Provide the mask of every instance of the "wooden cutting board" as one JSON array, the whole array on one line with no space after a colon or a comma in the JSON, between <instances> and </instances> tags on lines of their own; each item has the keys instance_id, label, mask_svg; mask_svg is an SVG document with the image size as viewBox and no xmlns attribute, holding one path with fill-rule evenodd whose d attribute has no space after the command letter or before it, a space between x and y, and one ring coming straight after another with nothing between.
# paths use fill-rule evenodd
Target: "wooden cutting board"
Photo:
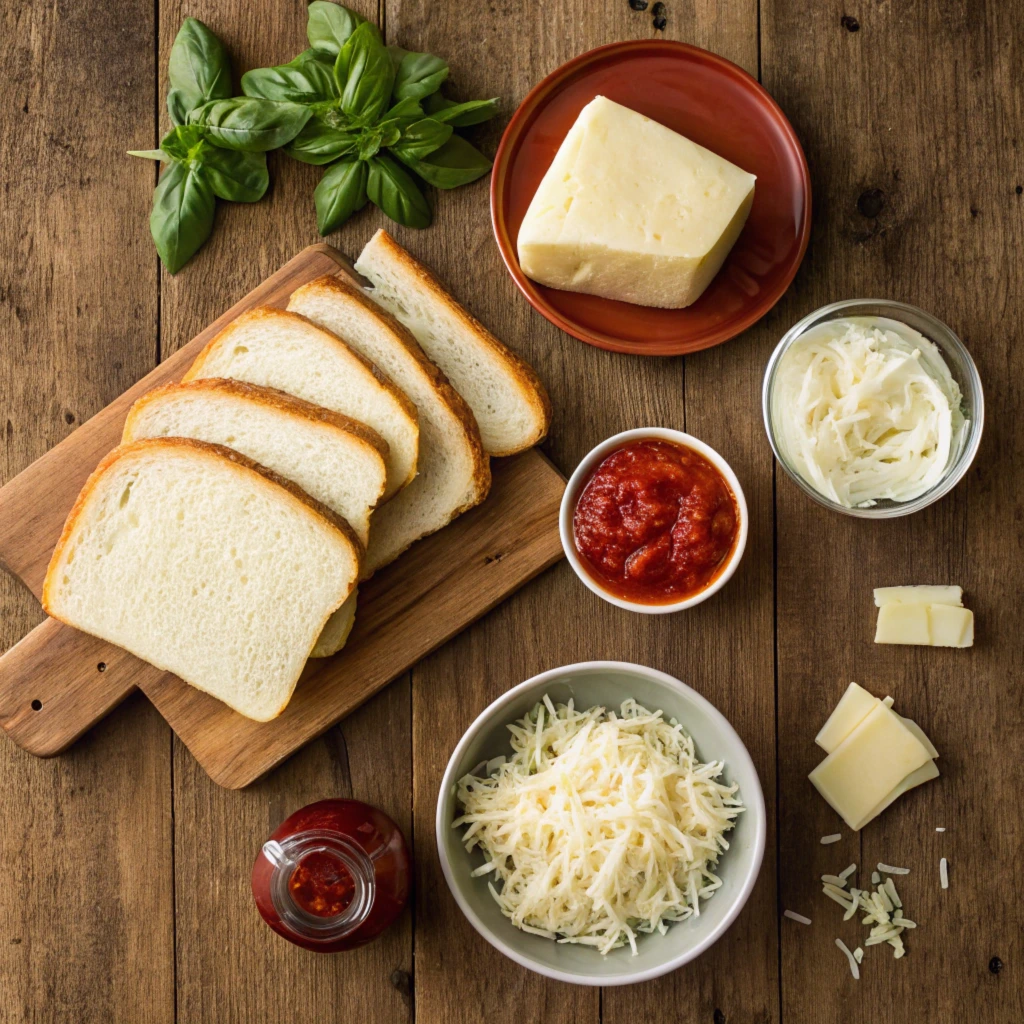
<instances>
[{"instance_id":1,"label":"wooden cutting board","mask_svg":"<svg viewBox=\"0 0 1024 1024\"><path fill-rule=\"evenodd\" d=\"M318 735L561 556L557 515L565 480L541 453L532 450L512 459L492 460L493 488L486 502L422 542L361 587L356 625L346 648L332 659L311 660L286 711L272 723L256 723L116 647L48 618L0 659L0 726L23 748L41 757L61 752L137 687L142 688L215 781L232 789L247 785ZM0 565L21 579L38 599L48 562L74 499L99 460L118 443L128 409L139 396L158 385L179 379L206 342L243 311L260 304L285 305L292 290L324 274L352 274L351 264L333 248L323 244L307 248L185 346L0 490Z\"/></svg>"}]
</instances>

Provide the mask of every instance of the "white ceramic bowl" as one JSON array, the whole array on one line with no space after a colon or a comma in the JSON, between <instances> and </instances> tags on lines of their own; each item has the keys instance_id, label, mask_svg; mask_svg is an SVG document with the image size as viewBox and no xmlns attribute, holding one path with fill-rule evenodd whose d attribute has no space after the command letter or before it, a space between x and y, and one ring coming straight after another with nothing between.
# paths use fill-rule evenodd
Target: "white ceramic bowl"
<instances>
[{"instance_id":1,"label":"white ceramic bowl","mask_svg":"<svg viewBox=\"0 0 1024 1024\"><path fill-rule=\"evenodd\" d=\"M765 848L766 822L764 800L756 769L743 743L724 716L699 693L663 672L630 663L597 661L576 664L544 672L511 689L483 711L466 732L451 757L441 783L436 816L437 845L444 877L459 907L483 939L522 966L553 979L583 985L625 985L659 977L696 958L721 937L738 915L755 885ZM507 726L527 714L546 693L558 704L572 698L580 709L599 705L617 707L628 697L678 720L694 741L698 758L723 760L725 781L737 784L745 809L728 835L730 848L721 856L717 871L724 884L710 899L701 902L701 915L670 926L666 935L640 935L636 957L626 945L603 956L591 947L560 943L516 929L503 914L488 890L486 877L472 878L471 872L485 861L479 849L469 854L460 840L463 830L451 827L458 814L455 789L459 779L485 761L511 751Z\"/></svg>"},{"instance_id":2,"label":"white ceramic bowl","mask_svg":"<svg viewBox=\"0 0 1024 1024\"><path fill-rule=\"evenodd\" d=\"M624 431L603 441L587 454L570 477L561 501L559 524L561 541L567 560L580 580L594 593L610 603L624 609L647 614L663 614L681 611L705 601L723 587L732 576L745 550L749 529L749 519L744 494L738 479L730 466L719 453L702 441L684 432L668 428L649 427ZM739 527L737 539L725 567L708 587L689 597L675 602L652 604L636 602L619 597L604 589L588 572L580 560L574 540L573 519L576 503L585 483L602 460L614 450L634 441L648 439L663 440L690 448L709 461L723 476L734 494L739 512Z\"/></svg>"}]
</instances>

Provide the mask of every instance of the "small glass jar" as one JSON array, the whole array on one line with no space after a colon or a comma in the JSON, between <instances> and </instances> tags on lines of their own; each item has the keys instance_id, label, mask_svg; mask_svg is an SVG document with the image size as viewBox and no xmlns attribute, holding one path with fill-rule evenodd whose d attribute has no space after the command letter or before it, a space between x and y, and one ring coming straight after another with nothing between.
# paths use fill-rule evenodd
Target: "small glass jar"
<instances>
[{"instance_id":1,"label":"small glass jar","mask_svg":"<svg viewBox=\"0 0 1024 1024\"><path fill-rule=\"evenodd\" d=\"M319 952L335 952L355 948L375 939L401 914L408 897L411 872L410 858L402 833L390 817L370 806L355 800L329 799L305 806L283 822L259 851L252 870L252 891L259 913L273 930L296 945Z\"/></svg>"}]
</instances>

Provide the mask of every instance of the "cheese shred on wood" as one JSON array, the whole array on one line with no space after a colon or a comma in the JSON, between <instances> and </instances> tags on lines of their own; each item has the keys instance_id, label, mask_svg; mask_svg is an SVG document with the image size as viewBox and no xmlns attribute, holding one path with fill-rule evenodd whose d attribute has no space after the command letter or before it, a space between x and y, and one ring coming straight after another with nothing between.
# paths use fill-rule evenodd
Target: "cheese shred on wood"
<instances>
[{"instance_id":1,"label":"cheese shred on wood","mask_svg":"<svg viewBox=\"0 0 1024 1024\"><path fill-rule=\"evenodd\" d=\"M489 889L505 915L521 930L563 942L593 945L603 954L628 942L636 956L637 933L666 933L668 924L700 915L699 900L710 898L722 883L715 870L720 854L730 847L725 837L743 808L735 786L719 782L725 765L719 761L702 764L696 759L693 741L678 724L627 699L618 713L599 707L577 712L572 702L555 706L547 696L523 719L510 726L513 757L491 761L479 775L470 774L458 781L457 798L464 812L453 825L466 828L463 840L468 851L480 847L487 861L474 874L495 874Z\"/></svg>"}]
</instances>

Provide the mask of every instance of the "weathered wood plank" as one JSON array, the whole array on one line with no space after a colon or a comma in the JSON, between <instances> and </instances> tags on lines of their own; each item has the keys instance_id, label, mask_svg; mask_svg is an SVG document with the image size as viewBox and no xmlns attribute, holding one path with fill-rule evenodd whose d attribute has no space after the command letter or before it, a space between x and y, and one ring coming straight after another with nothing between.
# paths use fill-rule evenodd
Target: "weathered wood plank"
<instances>
[{"instance_id":1,"label":"weathered wood plank","mask_svg":"<svg viewBox=\"0 0 1024 1024\"><path fill-rule=\"evenodd\" d=\"M401 993L412 970L412 915L408 912L385 937L364 949L338 956L324 956L294 948L264 926L252 902L248 878L259 845L281 820L307 802L330 796L350 796L375 804L393 816L410 839L410 713L408 685L400 680L265 780L243 793L222 790L207 777L180 742L174 741L178 1020L280 1024L318 1024L341 1013L352 1020L397 1021L411 1019L411 1007ZM304 246L318 241L312 198L318 171L279 155L270 157L272 184L267 197L256 205L219 203L214 237L177 276L162 275L161 335L163 356L170 354L219 312L225 294L242 295ZM163 77L170 45L185 14L197 15L222 37L232 56L236 78L247 68L285 62L306 47L304 3L254 7L239 0L215 0L198 9L185 3L160 4L160 70ZM358 251L371 229L364 218L355 233L331 240L349 252ZM353 2L348 5L375 17L376 4Z\"/></svg>"},{"instance_id":2,"label":"weathered wood plank","mask_svg":"<svg viewBox=\"0 0 1024 1024\"><path fill-rule=\"evenodd\" d=\"M151 368L155 353L156 263L148 238L147 215L154 179L152 168L123 155L133 144L153 142L153 5L124 2L110 5L6 5L0 15L0 195L0 434L3 440L2 480L8 480ZM59 762L42 762L0 740L0 865L7 883L0 905L0 1020L167 1022L173 1021L173 931L170 851L169 732L153 709L140 698ZM37 601L5 574L0 579L0 644L5 650L41 618Z\"/></svg>"},{"instance_id":3,"label":"weathered wood plank","mask_svg":"<svg viewBox=\"0 0 1024 1024\"><path fill-rule=\"evenodd\" d=\"M1020 702L1013 687L1022 667L1019 639L1024 443L1014 423L1012 385L1024 371L1020 342L1022 272L1016 254L1023 238L1019 144L1024 36L1012 6L911 2L858 9L775 0L762 6L762 74L806 143L816 191L817 220L806 265L780 311L779 330L826 301L875 295L905 300L928 309L961 334L979 364L988 404L985 442L968 479L937 505L905 519L871 523L829 514L810 502L778 470L778 620L781 904L815 919L811 929L782 922L782 986L784 1017L797 1020L847 1020L853 999L860 1019L882 1022L962 1019L1010 1022L1024 1017L1024 987L1017 972L990 973L992 956L1014 964L1022 954L1019 907L1007 895L1021 879L1021 833L1016 813L1024 748ZM812 738L850 679L895 698L898 711L919 721L940 750L943 778L914 792L855 837L813 792L805 776L821 756ZM913 869L899 885L909 916L921 925L907 940L907 958L896 962L884 948L867 950L859 987L832 942L838 934L852 947L866 932L820 894L817 875L858 862L862 881L878 860ZM871 588L880 584L961 583L978 616L978 645L969 652L874 646ZM940 891L937 864L943 854L951 861L951 888ZM819 835L841 831L842 843L821 848Z\"/></svg>"}]
</instances>

